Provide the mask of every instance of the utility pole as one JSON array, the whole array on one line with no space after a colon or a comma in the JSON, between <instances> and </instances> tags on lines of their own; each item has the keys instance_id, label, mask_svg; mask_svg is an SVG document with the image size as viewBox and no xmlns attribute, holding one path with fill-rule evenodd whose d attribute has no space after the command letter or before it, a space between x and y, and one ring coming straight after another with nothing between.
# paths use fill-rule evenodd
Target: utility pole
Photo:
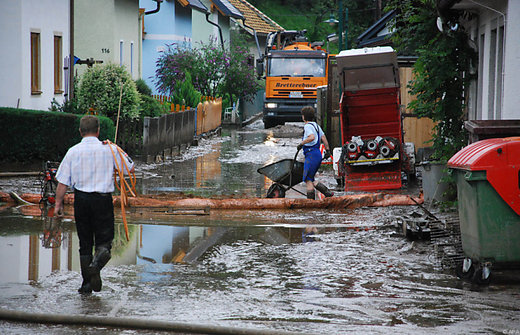
<instances>
[{"instance_id":1,"label":"utility pole","mask_svg":"<svg viewBox=\"0 0 520 335\"><path fill-rule=\"evenodd\" d=\"M379 20L381 18L382 14L382 0L375 0L375 22Z\"/></svg>"}]
</instances>

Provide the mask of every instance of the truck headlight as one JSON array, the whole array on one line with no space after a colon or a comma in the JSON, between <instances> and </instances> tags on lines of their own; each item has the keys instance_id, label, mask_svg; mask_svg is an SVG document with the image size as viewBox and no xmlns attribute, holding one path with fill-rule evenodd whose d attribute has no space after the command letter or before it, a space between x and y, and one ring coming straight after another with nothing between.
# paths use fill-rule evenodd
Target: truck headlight
<instances>
[{"instance_id":1,"label":"truck headlight","mask_svg":"<svg viewBox=\"0 0 520 335\"><path fill-rule=\"evenodd\" d=\"M266 102L265 107L269 109L273 109L278 107L277 103L267 103Z\"/></svg>"}]
</instances>

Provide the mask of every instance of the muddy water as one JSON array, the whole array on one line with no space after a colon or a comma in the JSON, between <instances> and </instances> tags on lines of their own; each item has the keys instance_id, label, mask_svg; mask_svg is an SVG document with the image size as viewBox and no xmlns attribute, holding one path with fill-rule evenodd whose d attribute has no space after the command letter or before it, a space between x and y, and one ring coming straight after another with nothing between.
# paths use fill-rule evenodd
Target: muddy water
<instances>
[{"instance_id":1,"label":"muddy water","mask_svg":"<svg viewBox=\"0 0 520 335\"><path fill-rule=\"evenodd\" d=\"M492 284L487 287L476 287L459 280L451 273L437 267L432 246L427 242L410 242L397 233L390 218L406 208L368 208L351 211L246 211L240 212L214 211L207 215L172 215L156 213L132 214L129 218L130 241L126 241L118 212L112 260L102 272L104 289L85 298L75 292L80 285L78 244L73 221L58 222L51 218L25 215L23 208L1 208L0 216L0 308L5 309L52 314L91 315L169 321L305 333L334 334L358 333L437 334L495 333L520 334L520 281L518 276L496 273ZM175 161L151 166L141 165L138 169L143 175L140 186L143 193L184 192L248 196L263 195L268 182L255 171L264 163L294 156L296 139L271 137L264 131L251 129L240 132L231 132L218 139L210 139ZM25 324L0 321L0 333L5 334L70 334L155 333L151 331L122 330L56 325ZM331 176L325 172L320 178L332 185ZM219 153L211 159L205 157Z\"/></svg>"}]
</instances>

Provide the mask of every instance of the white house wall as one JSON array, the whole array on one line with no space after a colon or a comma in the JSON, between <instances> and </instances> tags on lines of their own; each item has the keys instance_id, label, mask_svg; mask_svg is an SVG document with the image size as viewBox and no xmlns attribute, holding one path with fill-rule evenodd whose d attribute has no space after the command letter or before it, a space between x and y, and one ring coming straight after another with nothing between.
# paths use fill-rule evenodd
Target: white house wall
<instances>
[{"instance_id":1,"label":"white house wall","mask_svg":"<svg viewBox=\"0 0 520 335\"><path fill-rule=\"evenodd\" d=\"M504 81L504 90L503 119L520 119L520 62L520 1L516 0L510 0L508 6L506 22L506 38L505 61L505 67L506 71Z\"/></svg>"},{"instance_id":2,"label":"white house wall","mask_svg":"<svg viewBox=\"0 0 520 335\"><path fill-rule=\"evenodd\" d=\"M76 0L74 10L74 54L82 60L90 58L103 61L103 64L111 63L124 65L128 72L132 74L133 79L141 78L141 66L140 62L141 52L141 39L139 19L139 8L137 0ZM75 65L75 72L81 75L87 69L87 65Z\"/></svg>"},{"instance_id":3,"label":"white house wall","mask_svg":"<svg viewBox=\"0 0 520 335\"><path fill-rule=\"evenodd\" d=\"M0 43L2 46L2 50L0 53L0 73L2 73L3 80L0 80L0 106L13 107L17 107L17 101L22 98L22 78L25 74L22 74L22 26L21 17L22 3L18 1L3 1L0 7ZM28 39L26 43L30 43ZM30 94L30 86L28 89ZM30 73L26 75L30 76Z\"/></svg>"},{"instance_id":4,"label":"white house wall","mask_svg":"<svg viewBox=\"0 0 520 335\"><path fill-rule=\"evenodd\" d=\"M520 103L519 85L520 71L520 16L520 1L499 0L491 2L484 2L480 1L472 2L470 11L478 15L468 26L473 41L478 50L479 63L477 68L478 78L470 90L469 107L469 119L489 120L498 119L520 119L520 112L517 107Z\"/></svg>"},{"instance_id":5,"label":"white house wall","mask_svg":"<svg viewBox=\"0 0 520 335\"><path fill-rule=\"evenodd\" d=\"M62 56L66 57L69 53L69 0L18 0L16 1L1 1L0 8L0 41L2 48L0 55L0 69L3 79L0 83L0 105L5 106L41 110L47 110L50 106L53 98L62 103L64 99L63 93L54 94L54 35L62 35ZM40 32L40 71L41 94L31 94L31 32ZM64 89L66 79L62 68L62 90Z\"/></svg>"}]
</instances>

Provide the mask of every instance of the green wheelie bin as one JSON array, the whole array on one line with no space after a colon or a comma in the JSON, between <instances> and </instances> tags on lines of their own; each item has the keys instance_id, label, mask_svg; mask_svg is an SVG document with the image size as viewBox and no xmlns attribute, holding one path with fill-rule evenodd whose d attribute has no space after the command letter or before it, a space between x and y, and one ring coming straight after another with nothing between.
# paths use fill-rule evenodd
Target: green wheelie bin
<instances>
[{"instance_id":1,"label":"green wheelie bin","mask_svg":"<svg viewBox=\"0 0 520 335\"><path fill-rule=\"evenodd\" d=\"M462 149L449 160L448 167L453 175L457 184L458 206L462 247L465 257L464 261L458 265L457 272L459 276L480 284L489 283L491 267L505 269L520 268L520 137L488 139L476 142Z\"/></svg>"}]
</instances>

